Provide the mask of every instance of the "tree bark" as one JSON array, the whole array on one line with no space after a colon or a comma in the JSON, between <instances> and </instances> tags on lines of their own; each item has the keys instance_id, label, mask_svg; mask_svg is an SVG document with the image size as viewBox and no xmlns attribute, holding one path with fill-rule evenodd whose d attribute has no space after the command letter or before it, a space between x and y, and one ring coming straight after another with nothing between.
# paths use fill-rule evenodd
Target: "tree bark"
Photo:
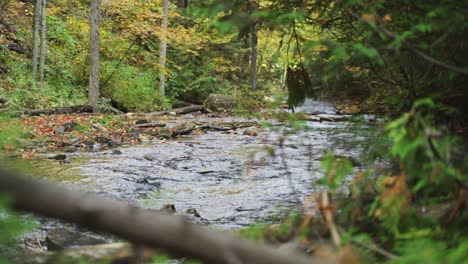
<instances>
[{"instance_id":1,"label":"tree bark","mask_svg":"<svg viewBox=\"0 0 468 264\"><path fill-rule=\"evenodd\" d=\"M99 49L99 27L100 17L99 4L99 0L91 0L91 14L90 41L90 65L89 86L88 103L94 108L94 112L98 112L99 88L99 58L100 54Z\"/></svg>"},{"instance_id":2,"label":"tree bark","mask_svg":"<svg viewBox=\"0 0 468 264\"><path fill-rule=\"evenodd\" d=\"M39 73L39 85L42 90L44 86L45 77L44 76L44 71L46 55L46 7L47 5L46 0L42 0L41 11L41 31L40 52Z\"/></svg>"},{"instance_id":3,"label":"tree bark","mask_svg":"<svg viewBox=\"0 0 468 264\"><path fill-rule=\"evenodd\" d=\"M252 40L251 47L252 50L251 55L251 86L252 90L256 90L257 88L256 83L257 85L257 56L258 52L257 48L258 44L257 29L257 25L254 24L252 27L252 33L251 31L252 36Z\"/></svg>"},{"instance_id":4,"label":"tree bark","mask_svg":"<svg viewBox=\"0 0 468 264\"><path fill-rule=\"evenodd\" d=\"M39 28L40 30L41 13L42 7L41 9L42 1L43 0L37 0L35 3L34 15L33 34L33 39L32 60L32 76L34 80L37 80L38 60L38 57L40 37Z\"/></svg>"},{"instance_id":5,"label":"tree bark","mask_svg":"<svg viewBox=\"0 0 468 264\"><path fill-rule=\"evenodd\" d=\"M160 79L159 86L160 94L163 98L165 95L165 86L166 68L166 64L167 42L167 32L168 26L169 4L169 0L164 0L163 5L163 13L162 32L161 36L162 35L160 47Z\"/></svg>"},{"instance_id":6,"label":"tree bark","mask_svg":"<svg viewBox=\"0 0 468 264\"><path fill-rule=\"evenodd\" d=\"M228 264L237 263L277 264L313 264L319 261L285 252L249 241L239 239L202 227L191 224L179 216L170 216L156 210L146 210L120 202L111 201L96 195L69 190L54 184L26 178L0 168L0 193L8 193L13 197L13 208L76 223L93 229L107 232L117 235L138 245L144 245L165 250L174 257L192 257L207 263L224 263Z\"/></svg>"}]
</instances>

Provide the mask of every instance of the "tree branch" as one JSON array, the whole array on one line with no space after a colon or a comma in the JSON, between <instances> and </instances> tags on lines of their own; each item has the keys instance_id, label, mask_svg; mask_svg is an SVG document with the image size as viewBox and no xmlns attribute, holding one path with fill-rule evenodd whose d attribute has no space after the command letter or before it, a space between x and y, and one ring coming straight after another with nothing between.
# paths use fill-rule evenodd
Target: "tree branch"
<instances>
[{"instance_id":1,"label":"tree branch","mask_svg":"<svg viewBox=\"0 0 468 264\"><path fill-rule=\"evenodd\" d=\"M401 42L412 52L418 56L429 62L433 64L452 71L463 74L468 74L468 69L457 67L446 63L436 59L424 53L418 49L413 45L407 41ZM395 39L399 39L400 36L393 32L387 29L382 26L377 26L377 29L386 36ZM368 21L367 21L360 16L349 8L345 8L346 12L356 19L369 25L372 24Z\"/></svg>"}]
</instances>

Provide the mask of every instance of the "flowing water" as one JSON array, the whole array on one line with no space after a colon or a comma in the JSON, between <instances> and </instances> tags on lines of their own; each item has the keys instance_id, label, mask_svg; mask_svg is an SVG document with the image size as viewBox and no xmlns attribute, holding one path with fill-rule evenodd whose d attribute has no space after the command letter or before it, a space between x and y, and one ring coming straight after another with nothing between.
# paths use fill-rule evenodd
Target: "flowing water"
<instances>
[{"instance_id":1,"label":"flowing water","mask_svg":"<svg viewBox=\"0 0 468 264\"><path fill-rule=\"evenodd\" d=\"M32 165L39 175L73 188L94 192L114 199L127 201L148 208L159 208L165 204L174 204L179 213L191 208L196 209L206 223L225 229L239 228L260 221L269 221L271 217L286 212L292 208L301 207L306 197L319 189L315 182L323 173L319 160L325 151L333 149L338 141L351 137L348 122L305 122L305 128L290 134L293 129L283 125L275 125L258 129L256 136L243 135L245 129L228 132L208 132L204 134L187 136L172 140L157 140L141 145L120 148L121 154L117 154L110 150L91 152L81 152L68 155L72 163L62 164L52 160L36 160ZM336 110L327 103L309 100L296 111L334 116ZM357 149L335 148L338 154L350 156L359 159ZM352 126L354 130L365 131L368 127L364 125ZM231 121L236 118L227 118Z\"/></svg>"}]
</instances>

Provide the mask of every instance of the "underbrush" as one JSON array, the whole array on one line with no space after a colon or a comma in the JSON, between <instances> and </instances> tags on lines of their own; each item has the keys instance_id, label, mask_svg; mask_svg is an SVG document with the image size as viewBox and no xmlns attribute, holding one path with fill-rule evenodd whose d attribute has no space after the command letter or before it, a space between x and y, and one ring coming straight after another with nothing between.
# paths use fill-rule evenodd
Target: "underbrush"
<instances>
[{"instance_id":1,"label":"underbrush","mask_svg":"<svg viewBox=\"0 0 468 264\"><path fill-rule=\"evenodd\" d=\"M416 102L410 110L399 118L387 124L382 134L383 139L373 140L373 151L367 150L373 161L383 157L396 165L385 168L377 166L364 170L354 171L348 159L343 159L331 154L322 160L323 176L317 183L325 189L317 194L305 198L304 213L292 215L277 225L262 227L258 225L242 231L247 238L279 244L287 243L303 252L307 252L318 258L324 258L341 263L468 263L468 232L466 228L468 202L468 173L466 153L458 152L466 143L451 135L448 129L436 122L436 114L441 108L429 99L423 99ZM345 262L341 262L342 255L346 256ZM380 154L375 156L375 149ZM348 187L343 190L343 184Z\"/></svg>"}]
</instances>

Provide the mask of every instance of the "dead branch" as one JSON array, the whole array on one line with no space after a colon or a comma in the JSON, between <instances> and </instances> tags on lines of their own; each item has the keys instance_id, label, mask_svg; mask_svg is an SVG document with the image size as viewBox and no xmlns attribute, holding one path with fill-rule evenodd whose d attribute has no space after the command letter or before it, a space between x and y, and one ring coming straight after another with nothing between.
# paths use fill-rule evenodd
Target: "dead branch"
<instances>
[{"instance_id":1,"label":"dead branch","mask_svg":"<svg viewBox=\"0 0 468 264\"><path fill-rule=\"evenodd\" d=\"M33 116L46 115L61 114L82 113L93 113L93 107L89 105L79 105L77 106L63 107L34 110L30 110L25 113L26 115Z\"/></svg>"}]
</instances>

